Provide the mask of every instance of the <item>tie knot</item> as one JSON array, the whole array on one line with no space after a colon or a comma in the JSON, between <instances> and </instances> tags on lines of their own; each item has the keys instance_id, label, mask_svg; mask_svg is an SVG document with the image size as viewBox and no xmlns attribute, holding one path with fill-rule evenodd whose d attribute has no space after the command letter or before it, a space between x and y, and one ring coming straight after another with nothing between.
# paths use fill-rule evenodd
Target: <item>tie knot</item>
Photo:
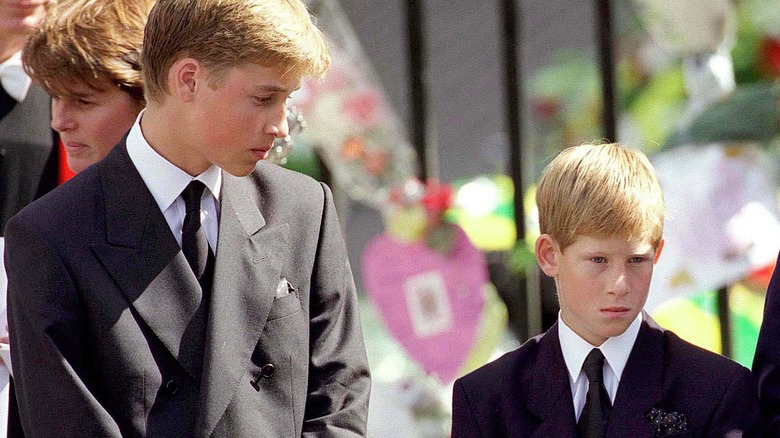
<instances>
[{"instance_id":1,"label":"tie knot","mask_svg":"<svg viewBox=\"0 0 780 438\"><path fill-rule=\"evenodd\" d=\"M181 194L181 196L185 203L186 212L200 211L201 197L206 186L201 182L197 180L192 180Z\"/></svg>"},{"instance_id":2,"label":"tie knot","mask_svg":"<svg viewBox=\"0 0 780 438\"><path fill-rule=\"evenodd\" d=\"M600 383L603 379L602 371L605 359L602 353L598 348L593 348L586 358L583 364L582 368L587 378L590 383Z\"/></svg>"}]
</instances>

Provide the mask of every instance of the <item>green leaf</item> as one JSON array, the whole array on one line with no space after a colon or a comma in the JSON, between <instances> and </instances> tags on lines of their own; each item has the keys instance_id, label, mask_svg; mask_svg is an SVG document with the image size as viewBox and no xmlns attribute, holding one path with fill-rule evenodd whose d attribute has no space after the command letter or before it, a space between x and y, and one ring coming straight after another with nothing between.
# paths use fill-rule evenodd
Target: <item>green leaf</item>
<instances>
[{"instance_id":1,"label":"green leaf","mask_svg":"<svg viewBox=\"0 0 780 438\"><path fill-rule=\"evenodd\" d=\"M685 144L703 144L716 142L765 141L769 140L780 132L778 121L780 117L777 106L777 91L774 83L756 83L738 87L730 96L706 109L686 127L676 132L667 140L662 149L666 149Z\"/></svg>"}]
</instances>

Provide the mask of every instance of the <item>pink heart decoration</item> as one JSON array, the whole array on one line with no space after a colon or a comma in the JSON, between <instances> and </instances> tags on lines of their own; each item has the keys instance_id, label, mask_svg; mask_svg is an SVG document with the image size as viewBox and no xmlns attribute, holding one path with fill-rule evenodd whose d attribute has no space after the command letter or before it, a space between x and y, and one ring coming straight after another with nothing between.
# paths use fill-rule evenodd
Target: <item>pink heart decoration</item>
<instances>
[{"instance_id":1,"label":"pink heart decoration","mask_svg":"<svg viewBox=\"0 0 780 438\"><path fill-rule=\"evenodd\" d=\"M484 288L489 281L486 261L483 253L474 246L460 227L453 225L455 232L454 243L449 258L421 243L403 243L384 233L373 239L365 249L362 260L364 283L368 294L376 306L387 329L406 351L427 373L435 375L442 383L449 383L455 379L467 360L476 340L481 316L485 305Z\"/></svg>"}]
</instances>

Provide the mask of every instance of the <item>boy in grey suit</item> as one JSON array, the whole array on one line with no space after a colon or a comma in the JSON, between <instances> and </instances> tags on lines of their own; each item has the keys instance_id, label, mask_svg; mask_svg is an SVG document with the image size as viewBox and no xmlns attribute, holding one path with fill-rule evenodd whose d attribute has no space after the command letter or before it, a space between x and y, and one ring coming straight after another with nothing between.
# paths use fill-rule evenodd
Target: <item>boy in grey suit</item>
<instances>
[{"instance_id":1,"label":"boy in grey suit","mask_svg":"<svg viewBox=\"0 0 780 438\"><path fill-rule=\"evenodd\" d=\"M16 215L5 229L13 362L19 365L17 395L26 436L102 436L219 437L364 436L370 381L358 315L355 289L329 188L307 177L262 161L275 139L287 136L285 100L300 86L301 77L322 75L330 64L326 43L299 0L159 0L148 17L142 60L147 107L124 138L105 159Z\"/></svg>"}]
</instances>

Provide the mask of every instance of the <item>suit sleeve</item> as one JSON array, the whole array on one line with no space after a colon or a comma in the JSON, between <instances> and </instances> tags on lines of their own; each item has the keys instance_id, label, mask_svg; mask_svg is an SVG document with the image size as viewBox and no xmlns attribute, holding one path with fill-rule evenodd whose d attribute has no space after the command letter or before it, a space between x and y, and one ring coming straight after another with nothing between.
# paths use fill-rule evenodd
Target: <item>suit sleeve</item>
<instances>
[{"instance_id":1,"label":"suit sleeve","mask_svg":"<svg viewBox=\"0 0 780 438\"><path fill-rule=\"evenodd\" d=\"M323 183L324 203L318 247L312 281L310 303L310 363L307 400L302 435L306 437L362 437L366 435L366 425L370 387L370 376L362 332L359 319L357 294L331 192Z\"/></svg>"},{"instance_id":2,"label":"suit sleeve","mask_svg":"<svg viewBox=\"0 0 780 438\"><path fill-rule=\"evenodd\" d=\"M480 433L474 411L470 406L465 389L460 379L455 382L453 389L452 414L452 423L451 438L481 438L482 434Z\"/></svg>"},{"instance_id":3,"label":"suit sleeve","mask_svg":"<svg viewBox=\"0 0 780 438\"><path fill-rule=\"evenodd\" d=\"M752 370L757 380L761 411L761 422L767 436L780 436L780 258L779 258L767 290L762 324L760 330Z\"/></svg>"},{"instance_id":4,"label":"suit sleeve","mask_svg":"<svg viewBox=\"0 0 780 438\"><path fill-rule=\"evenodd\" d=\"M62 260L39 232L30 228L19 219L12 219L6 229L5 263L8 277L8 299L10 339L15 388L22 425L26 437L82 436L121 437L118 426L91 392L85 380L89 374L86 364L87 345L85 341L81 303L71 277Z\"/></svg>"},{"instance_id":5,"label":"suit sleeve","mask_svg":"<svg viewBox=\"0 0 780 438\"><path fill-rule=\"evenodd\" d=\"M711 425L704 436L731 437L738 437L742 436L749 437L758 436L759 405L754 378L748 370L740 366L734 375L714 413Z\"/></svg>"}]
</instances>

